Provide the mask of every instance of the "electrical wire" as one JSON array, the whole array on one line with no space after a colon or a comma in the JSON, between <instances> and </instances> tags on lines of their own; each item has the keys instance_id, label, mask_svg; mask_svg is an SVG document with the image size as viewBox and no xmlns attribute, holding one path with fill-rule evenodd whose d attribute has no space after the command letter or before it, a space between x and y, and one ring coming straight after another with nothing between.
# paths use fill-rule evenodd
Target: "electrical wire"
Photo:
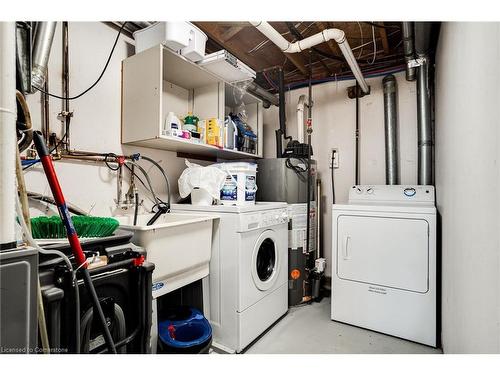
<instances>
[{"instance_id":1,"label":"electrical wire","mask_svg":"<svg viewBox=\"0 0 500 375\"><path fill-rule=\"evenodd\" d=\"M375 37L375 28L376 27L372 26L372 30L373 42L374 47L373 58L371 62L368 62L369 65L371 65L375 62L377 53L377 45Z\"/></svg>"},{"instance_id":2,"label":"electrical wire","mask_svg":"<svg viewBox=\"0 0 500 375\"><path fill-rule=\"evenodd\" d=\"M105 65L101 73L95 82L89 87L78 95L70 97L66 97L53 94L46 91L42 89L34 87L39 91L46 95L59 99L64 100L73 100L77 99L81 97L94 88L99 82L103 76L107 69L114 52L116 46L120 36L127 22L124 22L119 30L114 42L113 46L108 57Z\"/></svg>"},{"instance_id":3,"label":"electrical wire","mask_svg":"<svg viewBox=\"0 0 500 375\"><path fill-rule=\"evenodd\" d=\"M279 89L273 81L268 77L266 72L264 70L262 73L264 77L268 83L273 89L278 90L279 90Z\"/></svg>"},{"instance_id":4,"label":"electrical wire","mask_svg":"<svg viewBox=\"0 0 500 375\"><path fill-rule=\"evenodd\" d=\"M359 28L360 34L360 39L362 44L361 47L360 53L358 55L357 59L360 60L358 59L362 56L363 48L363 39L364 41L363 30L361 24L358 20L357 23Z\"/></svg>"}]
</instances>

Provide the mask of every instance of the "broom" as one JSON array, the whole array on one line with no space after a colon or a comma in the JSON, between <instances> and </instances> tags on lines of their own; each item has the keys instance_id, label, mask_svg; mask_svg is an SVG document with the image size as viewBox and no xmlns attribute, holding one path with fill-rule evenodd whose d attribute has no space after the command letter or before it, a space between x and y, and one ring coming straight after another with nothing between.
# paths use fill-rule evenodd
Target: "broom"
<instances>
[{"instance_id":1,"label":"broom","mask_svg":"<svg viewBox=\"0 0 500 375\"><path fill-rule=\"evenodd\" d=\"M76 232L79 238L105 237L112 235L119 225L119 223L115 218L102 217L82 216L76 215L71 217ZM67 238L67 233L66 228L63 222L59 216L51 216L49 217L43 216L31 218L31 227L33 239L50 239Z\"/></svg>"}]
</instances>

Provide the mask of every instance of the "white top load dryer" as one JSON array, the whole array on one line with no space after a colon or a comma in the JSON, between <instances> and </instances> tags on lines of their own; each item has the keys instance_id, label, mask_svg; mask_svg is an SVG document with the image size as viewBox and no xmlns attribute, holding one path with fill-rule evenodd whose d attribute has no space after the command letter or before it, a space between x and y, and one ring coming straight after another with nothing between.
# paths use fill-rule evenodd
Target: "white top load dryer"
<instances>
[{"instance_id":1,"label":"white top load dryer","mask_svg":"<svg viewBox=\"0 0 500 375\"><path fill-rule=\"evenodd\" d=\"M331 319L436 347L436 215L434 187L430 186L413 186L383 185L381 186L353 186L350 190L348 204L334 204L332 210L332 280Z\"/></svg>"}]
</instances>

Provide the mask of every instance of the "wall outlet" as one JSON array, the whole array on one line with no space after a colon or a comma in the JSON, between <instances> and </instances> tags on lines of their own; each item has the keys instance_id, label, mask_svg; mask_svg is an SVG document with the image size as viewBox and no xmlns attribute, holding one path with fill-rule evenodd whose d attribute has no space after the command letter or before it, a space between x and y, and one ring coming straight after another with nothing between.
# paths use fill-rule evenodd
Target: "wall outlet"
<instances>
[{"instance_id":1,"label":"wall outlet","mask_svg":"<svg viewBox=\"0 0 500 375\"><path fill-rule=\"evenodd\" d=\"M334 149L331 149L329 164L330 170L331 168L335 169L338 169L339 167L339 152L337 148L332 148Z\"/></svg>"}]
</instances>

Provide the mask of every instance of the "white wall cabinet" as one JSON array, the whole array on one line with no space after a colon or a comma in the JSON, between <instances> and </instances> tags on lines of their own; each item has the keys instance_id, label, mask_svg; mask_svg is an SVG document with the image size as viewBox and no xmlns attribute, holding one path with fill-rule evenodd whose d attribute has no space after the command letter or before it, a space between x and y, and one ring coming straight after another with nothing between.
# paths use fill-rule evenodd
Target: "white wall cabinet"
<instances>
[{"instance_id":1,"label":"white wall cabinet","mask_svg":"<svg viewBox=\"0 0 500 375\"><path fill-rule=\"evenodd\" d=\"M225 159L261 158L263 153L263 102L245 91L241 92L228 83L192 62L160 45L126 58L122 63L122 143L191 154L203 155ZM257 154L252 154L230 149L221 149L211 145L195 143L182 138L162 135L162 131L167 112L173 112L180 118L191 112L201 119L217 118L223 121L225 116L236 111L240 104L244 104L248 124L257 135Z\"/></svg>"}]
</instances>

